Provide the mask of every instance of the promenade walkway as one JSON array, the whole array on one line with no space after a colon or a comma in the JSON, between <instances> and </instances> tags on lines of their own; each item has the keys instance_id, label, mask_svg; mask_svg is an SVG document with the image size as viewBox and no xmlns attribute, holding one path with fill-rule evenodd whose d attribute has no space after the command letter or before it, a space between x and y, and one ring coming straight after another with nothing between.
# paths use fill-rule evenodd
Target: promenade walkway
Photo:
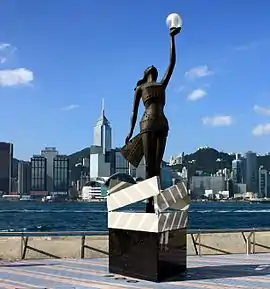
<instances>
[{"instance_id":1,"label":"promenade walkway","mask_svg":"<svg viewBox=\"0 0 270 289\"><path fill-rule=\"evenodd\" d=\"M0 261L0 289L53 288L72 289L70 288L83 289L89 288L110 289L132 289L161 288L169 289L176 288L205 288L209 289L228 288L248 288L253 289L270 288L270 254L256 254L252 255L232 254L233 255L193 256L188 256L188 271L185 277L179 277L169 282L159 284L112 275L108 273L108 258L88 259L57 259L35 260L29 260L13 262Z\"/></svg>"}]
</instances>

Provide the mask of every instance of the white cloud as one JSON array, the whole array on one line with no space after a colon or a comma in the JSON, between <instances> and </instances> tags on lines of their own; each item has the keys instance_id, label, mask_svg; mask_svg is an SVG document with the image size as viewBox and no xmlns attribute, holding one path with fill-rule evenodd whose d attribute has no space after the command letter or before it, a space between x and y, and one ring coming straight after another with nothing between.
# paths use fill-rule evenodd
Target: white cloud
<instances>
[{"instance_id":1,"label":"white cloud","mask_svg":"<svg viewBox=\"0 0 270 289\"><path fill-rule=\"evenodd\" d=\"M16 69L12 69L0 70L0 86L13 86L23 84L28 84L33 81L34 77L34 76L33 72L27 69L23 68L18 68Z\"/></svg>"},{"instance_id":2,"label":"white cloud","mask_svg":"<svg viewBox=\"0 0 270 289\"><path fill-rule=\"evenodd\" d=\"M11 44L5 43L1 43L0 46L0 50L3 50L7 48L11 47Z\"/></svg>"},{"instance_id":3,"label":"white cloud","mask_svg":"<svg viewBox=\"0 0 270 289\"><path fill-rule=\"evenodd\" d=\"M205 90L201 89L195 89L197 90L193 90L188 96L187 99L190 101L195 101L200 99L206 96L207 94L207 92Z\"/></svg>"},{"instance_id":4,"label":"white cloud","mask_svg":"<svg viewBox=\"0 0 270 289\"><path fill-rule=\"evenodd\" d=\"M270 110L269 106L268 108L266 107L262 107L257 105L256 104L253 108L254 111L259 114L270 116Z\"/></svg>"},{"instance_id":5,"label":"white cloud","mask_svg":"<svg viewBox=\"0 0 270 289\"><path fill-rule=\"evenodd\" d=\"M78 106L80 105L75 104L72 104L65 106L60 109L66 111L72 110L80 107Z\"/></svg>"},{"instance_id":6,"label":"white cloud","mask_svg":"<svg viewBox=\"0 0 270 289\"><path fill-rule=\"evenodd\" d=\"M202 118L202 120L203 124L206 125L214 127L221 126L228 126L232 125L233 121L233 118L231 116L227 115L217 115L212 117L208 116Z\"/></svg>"},{"instance_id":7,"label":"white cloud","mask_svg":"<svg viewBox=\"0 0 270 289\"><path fill-rule=\"evenodd\" d=\"M185 74L185 76L191 79L206 77L207 76L213 74L213 71L209 70L208 66L206 65L202 65L204 66L200 66L192 68L188 71Z\"/></svg>"},{"instance_id":8,"label":"white cloud","mask_svg":"<svg viewBox=\"0 0 270 289\"><path fill-rule=\"evenodd\" d=\"M263 135L270 134L270 123L265 123L267 124L260 124L253 128L252 133L255 136L261 136Z\"/></svg>"},{"instance_id":9,"label":"white cloud","mask_svg":"<svg viewBox=\"0 0 270 289\"><path fill-rule=\"evenodd\" d=\"M12 46L11 44L5 43L0 43L0 64L1 64L5 63L8 59L12 57L13 53L16 51L16 47Z\"/></svg>"},{"instance_id":10,"label":"white cloud","mask_svg":"<svg viewBox=\"0 0 270 289\"><path fill-rule=\"evenodd\" d=\"M246 51L257 47L258 46L258 42L254 42L256 41L252 42L242 45L236 46L234 49L237 51Z\"/></svg>"}]
</instances>

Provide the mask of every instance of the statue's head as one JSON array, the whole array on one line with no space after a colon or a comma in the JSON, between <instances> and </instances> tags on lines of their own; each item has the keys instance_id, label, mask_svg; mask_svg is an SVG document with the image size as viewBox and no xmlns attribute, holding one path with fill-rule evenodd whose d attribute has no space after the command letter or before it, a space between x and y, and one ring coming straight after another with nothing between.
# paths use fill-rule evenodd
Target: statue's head
<instances>
[{"instance_id":1,"label":"statue's head","mask_svg":"<svg viewBox=\"0 0 270 289\"><path fill-rule=\"evenodd\" d=\"M143 78L138 81L137 83L137 87L149 81L154 82L156 82L158 77L158 71L156 67L152 65L145 69Z\"/></svg>"}]
</instances>

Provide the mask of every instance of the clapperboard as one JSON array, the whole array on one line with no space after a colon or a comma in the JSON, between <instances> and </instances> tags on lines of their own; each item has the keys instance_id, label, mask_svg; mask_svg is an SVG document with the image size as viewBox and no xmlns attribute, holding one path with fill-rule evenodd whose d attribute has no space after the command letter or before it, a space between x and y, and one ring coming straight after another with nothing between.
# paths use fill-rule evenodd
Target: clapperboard
<instances>
[{"instance_id":1,"label":"clapperboard","mask_svg":"<svg viewBox=\"0 0 270 289\"><path fill-rule=\"evenodd\" d=\"M108 218L108 228L121 229L159 233L178 229L187 227L188 211L190 200L187 189L183 181L164 190L160 190L160 181L159 177L153 177L136 184L129 184L123 181L118 183L109 189L107 198ZM115 210L120 209L132 204L146 200L151 197L154 197L154 203L155 213L127 212L120 212Z\"/></svg>"}]
</instances>

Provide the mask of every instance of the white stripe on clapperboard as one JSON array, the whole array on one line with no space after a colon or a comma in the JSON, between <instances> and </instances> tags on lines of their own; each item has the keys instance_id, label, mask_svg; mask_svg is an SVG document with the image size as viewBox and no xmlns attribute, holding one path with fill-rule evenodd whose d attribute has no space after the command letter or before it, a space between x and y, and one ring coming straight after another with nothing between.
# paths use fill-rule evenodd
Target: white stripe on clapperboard
<instances>
[{"instance_id":1,"label":"white stripe on clapperboard","mask_svg":"<svg viewBox=\"0 0 270 289\"><path fill-rule=\"evenodd\" d=\"M127 228L128 228L130 223L131 223L132 218L133 220L134 214L132 214L132 216L131 214L127 220L126 225L125 223L126 227ZM123 217L125 217L124 215Z\"/></svg>"},{"instance_id":2,"label":"white stripe on clapperboard","mask_svg":"<svg viewBox=\"0 0 270 289\"><path fill-rule=\"evenodd\" d=\"M168 189L171 196L174 202L176 203L176 200L171 190L171 188Z\"/></svg>"},{"instance_id":3,"label":"white stripe on clapperboard","mask_svg":"<svg viewBox=\"0 0 270 289\"><path fill-rule=\"evenodd\" d=\"M133 189L142 196L141 197L138 201L141 201L147 198L145 196L141 187L140 184L135 184L135 185L125 188L116 192L121 192L122 190L122 194L126 196L130 203L130 204L135 202L130 193L130 192L125 191L128 189ZM111 193L116 190L115 187L118 187L119 189L120 184L119 184L110 190L111 194L110 197L114 197L113 198L115 202L118 206L119 208L123 206L124 205L120 202L119 197L116 196ZM144 185L147 185L148 189L147 187L146 190L151 190L155 191L157 188L156 189L156 185L152 184L152 182L147 182L147 179L146 182ZM134 195L135 197L135 194ZM137 196L138 198L138 195Z\"/></svg>"},{"instance_id":4,"label":"white stripe on clapperboard","mask_svg":"<svg viewBox=\"0 0 270 289\"><path fill-rule=\"evenodd\" d=\"M117 217L115 221L115 218L114 219L113 217L114 221L113 227L116 228L117 228L117 223L118 225L119 221L121 218L122 217L121 214L117 214ZM110 214L109 217L111 217ZM113 215L115 216L115 214Z\"/></svg>"},{"instance_id":5,"label":"white stripe on clapperboard","mask_svg":"<svg viewBox=\"0 0 270 289\"><path fill-rule=\"evenodd\" d=\"M142 190L139 186L137 188L135 185L135 189L141 194L142 198L142 200L145 200L145 196ZM154 192L157 188L155 184L152 184L152 182L150 182L146 184L150 187L150 189Z\"/></svg>"},{"instance_id":6,"label":"white stripe on clapperboard","mask_svg":"<svg viewBox=\"0 0 270 289\"><path fill-rule=\"evenodd\" d=\"M145 213L141 219L141 221L138 226L139 230L141 227L141 225L142 227L145 221L145 219L149 216L146 214Z\"/></svg>"},{"instance_id":7,"label":"white stripe on clapperboard","mask_svg":"<svg viewBox=\"0 0 270 289\"><path fill-rule=\"evenodd\" d=\"M172 229L175 222L175 220L177 216L176 212L173 217L173 221L172 222L170 230L171 229Z\"/></svg>"}]
</instances>

